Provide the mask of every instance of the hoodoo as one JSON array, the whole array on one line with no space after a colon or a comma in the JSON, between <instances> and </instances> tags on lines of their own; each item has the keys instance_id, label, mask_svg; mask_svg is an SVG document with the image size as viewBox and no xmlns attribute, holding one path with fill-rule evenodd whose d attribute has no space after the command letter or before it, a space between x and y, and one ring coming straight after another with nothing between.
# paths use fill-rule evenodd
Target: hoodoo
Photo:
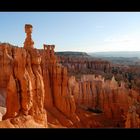
<instances>
[{"instance_id":1,"label":"hoodoo","mask_svg":"<svg viewBox=\"0 0 140 140\"><path fill-rule=\"evenodd\" d=\"M26 38L23 47L18 47L3 43L0 44L0 66L1 70L0 75L0 119L1 117L0 126L2 128L38 128L58 128L62 127L71 128L79 128L83 127L87 128L108 127L115 127L140 128L140 96L138 91L125 87L123 82L119 85L114 76L111 80L105 80L104 76L98 75L98 76L91 73L88 74L88 71L92 72L92 69L105 73L110 72L110 63L106 61L99 61L79 60L79 59L58 57L55 52L55 45L44 44L42 49L36 49L34 46L34 42L31 37L33 26L26 23L25 28ZM77 79L75 71L79 73L82 69L83 72Z\"/></svg>"},{"instance_id":2,"label":"hoodoo","mask_svg":"<svg viewBox=\"0 0 140 140\"><path fill-rule=\"evenodd\" d=\"M25 28L26 38L24 44L24 48L28 49L29 48L34 48L34 41L32 39L32 35L31 37L32 31L33 26L30 24L25 24Z\"/></svg>"}]
</instances>

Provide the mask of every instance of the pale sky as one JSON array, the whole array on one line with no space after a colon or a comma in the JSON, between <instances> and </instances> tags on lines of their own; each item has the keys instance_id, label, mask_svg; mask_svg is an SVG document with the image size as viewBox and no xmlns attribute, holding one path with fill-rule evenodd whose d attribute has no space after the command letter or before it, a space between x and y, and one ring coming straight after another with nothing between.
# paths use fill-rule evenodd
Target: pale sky
<instances>
[{"instance_id":1,"label":"pale sky","mask_svg":"<svg viewBox=\"0 0 140 140\"><path fill-rule=\"evenodd\" d=\"M74 51L93 52L116 51L140 51L140 12L0 12L0 42L8 42L14 45L22 46L25 39L24 25L28 23L33 25L33 30L32 37L35 43L35 48L43 48L43 44L55 44L56 48L55 51Z\"/></svg>"}]
</instances>

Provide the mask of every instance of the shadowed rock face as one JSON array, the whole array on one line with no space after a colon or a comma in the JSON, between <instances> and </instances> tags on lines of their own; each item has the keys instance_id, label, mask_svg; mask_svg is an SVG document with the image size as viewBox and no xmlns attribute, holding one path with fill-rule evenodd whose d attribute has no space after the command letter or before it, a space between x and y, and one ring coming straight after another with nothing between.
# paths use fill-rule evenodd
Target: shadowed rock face
<instances>
[{"instance_id":1,"label":"shadowed rock face","mask_svg":"<svg viewBox=\"0 0 140 140\"><path fill-rule=\"evenodd\" d=\"M6 91L7 85L9 81L10 76L12 72L12 68L11 68L13 64L13 59L8 53L6 47L8 47L8 45L5 45L5 47L1 46L0 47L0 70L1 68L0 77L0 96L1 96L0 100L0 104L1 106L5 106ZM9 53L13 52L12 51L12 49L9 49Z\"/></svg>"},{"instance_id":2,"label":"shadowed rock face","mask_svg":"<svg viewBox=\"0 0 140 140\"><path fill-rule=\"evenodd\" d=\"M104 78L100 77L96 77L93 75L84 75L80 78L82 79L78 81L73 76L69 78L69 85L71 94L74 95L75 101L76 101L76 105L85 110L91 111L94 112L99 110L102 114L106 120L110 120L113 122L112 127L117 127L115 126L119 125L119 127L138 128L140 127L139 121L140 121L139 117L140 113L139 114L140 104L139 100L140 96L139 93L131 89L127 89L125 88L123 82L119 88L118 84L113 77L111 81L104 81ZM102 127L104 127L104 125L102 122Z\"/></svg>"},{"instance_id":3,"label":"shadowed rock face","mask_svg":"<svg viewBox=\"0 0 140 140\"><path fill-rule=\"evenodd\" d=\"M69 95L67 83L68 81L67 68L60 66L58 62L57 63L57 58L54 54L54 46L49 46L51 50L49 50L49 56L47 50L40 50L29 48L30 49L19 48L15 48L11 46L6 46L2 45L0 48L3 48L3 52L2 50L1 53L6 59L2 62L2 66L4 66L3 75L8 75L7 76L7 80L2 87L1 94L4 89L5 93L1 95L5 96L7 110L5 115L3 116L3 120L18 117L23 115L28 116L29 115L33 117L36 122L41 124L43 123L47 123L47 117L45 109L55 114L55 115L62 124L68 126L73 124L73 122L78 121L78 117L75 113L76 107L75 103L74 98L70 93ZM4 76L0 79L3 80ZM9 61L8 63L4 61Z\"/></svg>"},{"instance_id":4,"label":"shadowed rock face","mask_svg":"<svg viewBox=\"0 0 140 140\"><path fill-rule=\"evenodd\" d=\"M119 88L118 84L113 77L111 81L105 81L103 77L100 76L96 77L93 75L83 75L80 80L76 80L75 76L68 77L67 68L60 65L57 57L54 53L54 46L49 45L44 47L44 50L30 49L19 48L10 46L0 45L1 62L0 64L2 69L2 73L0 78L1 88L0 92L2 97L3 103L6 99L6 113L3 117L4 122L3 120L0 124L3 128L6 124L7 127L22 127L22 123L23 119L27 124L26 125L27 128L29 122L33 122L33 127L47 127L47 122L51 123L56 119L59 123L58 126L73 127L105 127L104 123L104 119L111 120L115 122L110 126L115 127L119 124L119 126L124 127L139 127L139 118L140 110L139 102L140 96L136 91L125 88L123 82ZM85 116L81 115L87 112L88 110L90 116L94 113L100 114L98 118L92 117L90 119ZM46 111L49 112L48 121L47 120L47 115ZM97 113L97 109L103 112L101 113ZM84 120L87 119L88 121L85 125ZM82 108L82 112L78 109ZM99 122L98 126L95 122ZM4 102L2 106L5 106Z\"/></svg>"},{"instance_id":5,"label":"shadowed rock face","mask_svg":"<svg viewBox=\"0 0 140 140\"><path fill-rule=\"evenodd\" d=\"M71 125L75 122L80 121L75 113L76 109L76 105L74 99L74 97L69 93L68 88L68 79L67 68L60 65L58 61L59 60L55 54L54 53L54 45L44 45L44 50L42 53L42 70L45 88L45 108L55 115L63 124L67 126ZM63 122L60 120L64 120ZM57 113L53 113L55 112L57 112ZM63 115L64 117L61 116ZM54 108L54 112L53 111ZM65 122L67 123L64 123Z\"/></svg>"},{"instance_id":6,"label":"shadowed rock face","mask_svg":"<svg viewBox=\"0 0 140 140\"><path fill-rule=\"evenodd\" d=\"M3 52L6 57L7 55L7 62L8 60L10 65L6 67L7 69L3 71L3 75L7 74L8 79L3 87L5 89L6 93L6 106L7 110L5 115L3 117L4 120L10 118L19 117L17 116L25 115L25 116L29 115L33 116L34 120L39 123L43 123L47 121L46 116L46 112L44 109L44 93L45 95L43 79L41 72L41 68L40 66L41 60L41 56L37 56L39 52L35 49L30 50L26 50L22 48L16 48L9 46L8 47L4 46L0 46L0 47L5 48ZM8 75L6 71L10 71ZM12 50L10 55L9 51Z\"/></svg>"}]
</instances>

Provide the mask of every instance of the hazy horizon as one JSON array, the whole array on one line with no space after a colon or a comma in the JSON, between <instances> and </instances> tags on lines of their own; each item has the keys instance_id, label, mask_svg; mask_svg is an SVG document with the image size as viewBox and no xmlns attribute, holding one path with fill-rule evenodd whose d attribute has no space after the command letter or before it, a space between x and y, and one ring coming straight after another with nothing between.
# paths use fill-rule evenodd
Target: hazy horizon
<instances>
[{"instance_id":1,"label":"hazy horizon","mask_svg":"<svg viewBox=\"0 0 140 140\"><path fill-rule=\"evenodd\" d=\"M43 44L55 44L56 46L55 51L71 51L88 52L86 53L95 52L107 52L112 51L110 52L119 51L140 51L140 12L0 12L0 20L1 18L0 27L0 32L1 30L0 39L1 42L8 42L15 45L22 47L26 35L24 29L25 24L33 24L33 30L32 37L35 43L35 48L43 48Z\"/></svg>"}]
</instances>

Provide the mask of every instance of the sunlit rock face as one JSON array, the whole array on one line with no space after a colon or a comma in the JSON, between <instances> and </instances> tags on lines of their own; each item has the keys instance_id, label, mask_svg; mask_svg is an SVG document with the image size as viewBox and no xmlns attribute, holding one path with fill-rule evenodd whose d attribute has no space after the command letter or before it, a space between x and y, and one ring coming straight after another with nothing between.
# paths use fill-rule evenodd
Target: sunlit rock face
<instances>
[{"instance_id":1,"label":"sunlit rock face","mask_svg":"<svg viewBox=\"0 0 140 140\"><path fill-rule=\"evenodd\" d=\"M64 124L62 125L70 126L72 125L79 120L76 114L75 115L76 106L74 98L69 92L68 89L68 79L67 68L60 65L58 57L54 54L54 45L44 45L44 51L42 54L42 70L45 88L45 108L48 110L57 117L60 122ZM55 111L57 113L54 113ZM54 112L53 111L54 109Z\"/></svg>"},{"instance_id":2,"label":"sunlit rock face","mask_svg":"<svg viewBox=\"0 0 140 140\"><path fill-rule=\"evenodd\" d=\"M43 77L42 77L40 64L41 62L41 56L38 56L39 52L35 49L29 51L25 49L21 48L17 48L10 46L0 46L4 48L3 55L4 56L6 56L2 64L4 66L3 75L3 76L0 81L2 82L4 78L4 75L7 75L7 81L6 79L2 86L2 83L1 85L3 90L0 90L2 94L0 95L3 96L3 100L6 100L6 105L2 104L7 107L6 113L3 117L4 120L10 118L19 117L17 116L25 115L25 116L29 115L33 116L34 120L39 123L44 123L44 120L47 121L46 116L46 112L44 108L44 97L45 93L44 86ZM8 50L12 50L10 54Z\"/></svg>"},{"instance_id":3,"label":"sunlit rock face","mask_svg":"<svg viewBox=\"0 0 140 140\"><path fill-rule=\"evenodd\" d=\"M54 51L55 45L44 45L44 49L40 50L33 48L33 42L31 36L32 26L25 25L25 30L27 34L26 39L24 43L24 48L14 47L11 45L1 44L0 48L1 60L1 64L3 75L1 75L0 83L1 87L0 94L4 98L1 98L1 104L6 107L6 114L2 117L5 121L10 119L13 126L17 125L19 127L21 126L17 123L22 123L22 115L28 123L28 119L31 119L38 124L42 125L43 127L47 127L47 111L55 115L56 118L65 126L72 126L75 121L76 123L79 119L75 113L76 107L75 103L74 98L71 94L69 94L67 85L68 79L67 68L60 65ZM3 123L1 127L4 127ZM15 120L16 118L16 122L15 124ZM10 123L9 126L10 128Z\"/></svg>"},{"instance_id":4,"label":"sunlit rock face","mask_svg":"<svg viewBox=\"0 0 140 140\"><path fill-rule=\"evenodd\" d=\"M33 26L30 24L25 24L25 28L26 38L24 44L24 48L28 49L33 48L34 48L34 42L33 42L31 34L32 34L32 30Z\"/></svg>"},{"instance_id":5,"label":"sunlit rock face","mask_svg":"<svg viewBox=\"0 0 140 140\"><path fill-rule=\"evenodd\" d=\"M31 116L30 119L32 118L35 122L44 126L45 127L47 127L47 116L46 111L44 107L44 98L45 94L44 85L42 74L41 65L40 67L41 62L41 58L40 54L38 50L33 48L32 44L33 45L31 37L31 32L29 31L30 27L28 29L26 24L25 26L25 30L27 34L27 37L24 44L24 48L13 47L9 45L9 46L2 44L0 47L2 49L1 53L3 57L4 62L1 62L3 67L3 77L0 79L2 88L4 89L5 93L4 92L6 99L6 113L3 117L3 120L12 119L16 118L21 119L23 115L24 116L26 117ZM4 75L6 75L5 81L4 78ZM4 81L6 82L2 83ZM27 38L29 37L30 39Z\"/></svg>"}]
</instances>

